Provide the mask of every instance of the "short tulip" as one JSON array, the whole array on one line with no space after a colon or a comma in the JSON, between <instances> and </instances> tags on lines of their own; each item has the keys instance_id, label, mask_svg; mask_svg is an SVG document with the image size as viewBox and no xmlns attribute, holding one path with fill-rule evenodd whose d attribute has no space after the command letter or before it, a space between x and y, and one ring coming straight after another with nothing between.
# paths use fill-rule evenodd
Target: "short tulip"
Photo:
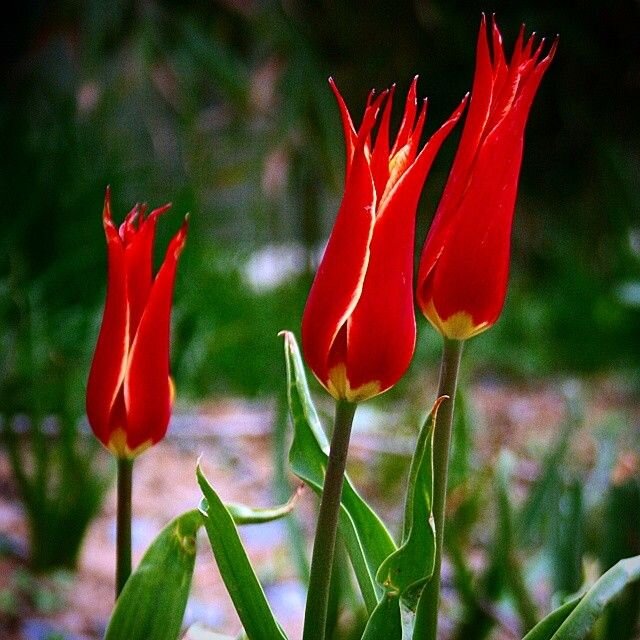
<instances>
[{"instance_id":1,"label":"short tulip","mask_svg":"<svg viewBox=\"0 0 640 640\"><path fill-rule=\"evenodd\" d=\"M426 116L426 100L419 111L416 96L416 78L408 93L403 119L394 143L390 146L389 133L393 88L376 97L371 92L359 130L355 130L348 110L334 83L330 81L340 109L346 145L346 176L344 194L330 238L310 292L302 320L302 345L307 362L320 382L334 398L355 402L374 396L392 387L405 372L414 353L416 330L412 287L415 214L420 194L430 167L442 143L459 118L465 101L421 149L420 139ZM374 145L371 131L379 120L379 126Z\"/></svg>"},{"instance_id":2,"label":"short tulip","mask_svg":"<svg viewBox=\"0 0 640 640\"><path fill-rule=\"evenodd\" d=\"M511 229L523 150L524 131L529 111L540 82L555 53L555 42L547 56L540 59L544 40L534 49L534 36L525 43L522 29L510 62L506 63L500 34L494 20L491 30L493 57L489 51L486 22L483 16L478 42L476 66L470 106L455 160L422 253L418 276L417 299L424 314L440 333L450 339L463 340L478 334L493 325L500 315L505 299L509 270Z\"/></svg>"},{"instance_id":3,"label":"short tulip","mask_svg":"<svg viewBox=\"0 0 640 640\"><path fill-rule=\"evenodd\" d=\"M112 221L109 190L107 190L103 213L103 223L106 236L108 259L108 278L106 299L102 323L88 380L86 406L89 422L97 438L118 457L132 458L163 438L168 427L173 399L173 385L169 373L169 349L171 305L177 262L186 240L186 221L171 241L162 265L154 279L152 274L153 244L158 217L169 209L169 204L146 215L145 207L136 205L118 229Z\"/></svg>"}]
</instances>

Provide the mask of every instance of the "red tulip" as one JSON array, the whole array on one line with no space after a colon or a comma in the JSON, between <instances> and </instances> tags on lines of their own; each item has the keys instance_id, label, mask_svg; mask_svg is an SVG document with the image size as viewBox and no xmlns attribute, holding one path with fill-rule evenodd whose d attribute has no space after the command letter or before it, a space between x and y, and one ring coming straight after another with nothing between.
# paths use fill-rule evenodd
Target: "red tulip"
<instances>
[{"instance_id":1,"label":"red tulip","mask_svg":"<svg viewBox=\"0 0 640 640\"><path fill-rule=\"evenodd\" d=\"M98 439L117 456L132 458L163 438L167 429L173 401L173 386L169 373L169 341L171 304L177 261L185 243L187 227L186 221L170 242L165 258L156 276L152 277L153 245L157 220L171 205L166 205L145 216L146 207L136 205L118 229L112 221L109 190L107 190L103 213L108 255L108 286L102 324L88 380L86 406L89 423Z\"/></svg>"},{"instance_id":2,"label":"red tulip","mask_svg":"<svg viewBox=\"0 0 640 640\"><path fill-rule=\"evenodd\" d=\"M525 44L521 29L510 64L505 61L500 33L494 21L492 27L492 57L489 52L486 21L483 15L477 47L477 59L471 101L456 157L422 253L418 277L417 298L422 311L439 332L448 338L462 340L478 334L495 323L503 308L508 278L511 229L523 149L524 130L531 105L540 82L555 53L556 42L545 57L540 60L544 39L535 48L533 35Z\"/></svg>"},{"instance_id":3,"label":"red tulip","mask_svg":"<svg viewBox=\"0 0 640 640\"><path fill-rule=\"evenodd\" d=\"M307 362L319 380L335 398L358 401L377 395L394 385L405 372L414 352L416 332L412 285L415 216L419 197L428 172L440 146L459 118L465 101L420 150L420 139L426 116L426 100L418 113L415 78L410 88L401 125L394 144L390 147L389 128L394 88L376 97L371 92L360 128L356 132L347 108L334 83L330 80L340 110L346 144L346 177L344 194L330 238L310 292L302 320L302 345ZM371 132L378 122L379 126L374 145ZM379 119L382 103L387 100Z\"/></svg>"}]
</instances>

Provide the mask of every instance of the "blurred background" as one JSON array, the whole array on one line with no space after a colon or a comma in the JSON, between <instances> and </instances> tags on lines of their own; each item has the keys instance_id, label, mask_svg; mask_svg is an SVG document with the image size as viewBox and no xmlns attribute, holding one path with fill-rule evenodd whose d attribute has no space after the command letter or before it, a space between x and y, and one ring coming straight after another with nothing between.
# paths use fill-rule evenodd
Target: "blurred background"
<instances>
[{"instance_id":1,"label":"blurred background","mask_svg":"<svg viewBox=\"0 0 640 640\"><path fill-rule=\"evenodd\" d=\"M413 75L420 74L419 93L430 97L427 132L435 131L471 86L480 11L496 12L508 53L522 22L545 38L560 34L559 50L535 100L528 126L514 231L511 284L505 310L497 326L469 344L465 367L469 404L480 405L490 428L502 400L564 403L566 379L579 386L589 434L592 452L567 481L567 487L584 487L594 468L611 475L626 454L624 481L637 488L638 395L640 387L640 118L640 4L635 0L447 2L443 0L336 2L233 0L31 1L14 4L14 17L2 21L0 107L2 232L0 236L0 420L3 431L0 531L8 557L21 556L20 540L32 540L24 554L32 568L77 567L80 544L112 483L110 463L83 434L84 385L101 318L107 265L100 213L106 185L111 184L115 219L120 220L136 201L174 205L158 227L157 260L186 212L192 213L188 243L179 267L173 319L172 365L182 414L250 415L259 422L265 406L268 423L283 389L284 364L277 332L285 327L298 333L306 293L340 201L344 167L341 122L326 78L334 76L357 123L369 90L397 83L403 96ZM393 403L404 417L425 410L424 389L432 390L440 341L424 320L419 320L419 345L408 377L371 410ZM11 564L0 586L0 622L18 634L25 609L39 616L29 576ZM431 173L418 214L417 250L421 247L455 151L458 131L447 140ZM534 445L509 441L511 429L485 457L468 463L479 474L504 445L538 464L566 417L560 409L539 433L547 434ZM612 440L604 472L594 432ZM565 590L572 590L582 571L580 558ZM270 451L270 427L258 433ZM397 100L393 116L399 121L402 100ZM402 417L409 435L417 425Z\"/></svg>"}]
</instances>

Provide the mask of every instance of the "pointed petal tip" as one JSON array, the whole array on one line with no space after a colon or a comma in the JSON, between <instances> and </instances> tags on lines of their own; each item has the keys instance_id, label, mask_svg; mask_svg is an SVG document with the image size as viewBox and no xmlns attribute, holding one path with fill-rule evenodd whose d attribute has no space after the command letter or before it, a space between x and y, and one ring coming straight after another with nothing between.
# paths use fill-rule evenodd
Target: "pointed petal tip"
<instances>
[{"instance_id":1,"label":"pointed petal tip","mask_svg":"<svg viewBox=\"0 0 640 640\"><path fill-rule=\"evenodd\" d=\"M556 34L555 38L549 51L545 59L552 60L555 55L556 51L558 47L560 35Z\"/></svg>"},{"instance_id":2,"label":"pointed petal tip","mask_svg":"<svg viewBox=\"0 0 640 640\"><path fill-rule=\"evenodd\" d=\"M112 218L111 203L111 190L109 185L106 187L102 218L104 227L110 226L115 228Z\"/></svg>"},{"instance_id":3,"label":"pointed petal tip","mask_svg":"<svg viewBox=\"0 0 640 640\"><path fill-rule=\"evenodd\" d=\"M148 216L143 220L151 220L155 221L159 217L169 211L172 207L172 203L167 203L151 211Z\"/></svg>"},{"instance_id":4,"label":"pointed petal tip","mask_svg":"<svg viewBox=\"0 0 640 640\"><path fill-rule=\"evenodd\" d=\"M470 92L467 92L462 99L450 117L448 121L457 121L461 116L466 106L469 101L471 94Z\"/></svg>"},{"instance_id":5,"label":"pointed petal tip","mask_svg":"<svg viewBox=\"0 0 640 640\"><path fill-rule=\"evenodd\" d=\"M492 32L495 39L498 44L502 46L503 42L502 35L499 28L497 24L496 15L494 12L492 15ZM494 54L495 56L495 51Z\"/></svg>"}]
</instances>

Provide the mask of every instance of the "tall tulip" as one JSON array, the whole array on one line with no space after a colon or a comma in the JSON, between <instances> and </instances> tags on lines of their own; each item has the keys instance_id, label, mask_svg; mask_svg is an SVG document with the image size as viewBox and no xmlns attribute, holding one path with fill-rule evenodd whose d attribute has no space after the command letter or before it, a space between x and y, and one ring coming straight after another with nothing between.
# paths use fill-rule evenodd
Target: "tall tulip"
<instances>
[{"instance_id":1,"label":"tall tulip","mask_svg":"<svg viewBox=\"0 0 640 640\"><path fill-rule=\"evenodd\" d=\"M415 213L425 179L440 146L459 118L465 101L423 147L419 143L426 117L426 102L418 109L415 78L408 93L402 122L392 147L388 138L394 88L376 97L373 92L369 96L360 128L356 131L346 105L334 83L330 80L340 110L346 146L346 174L344 194L330 238L309 295L302 320L302 345L307 362L318 379L337 401L334 427L315 537L305 615L303 639L324 640L338 516L351 428L357 403L383 392L395 384L407 369L414 351L416 334L413 294L413 256ZM371 131L377 125L378 129L374 144Z\"/></svg>"},{"instance_id":2,"label":"tall tulip","mask_svg":"<svg viewBox=\"0 0 640 640\"><path fill-rule=\"evenodd\" d=\"M424 314L444 338L438 397L446 397L439 411L433 446L434 476L432 504L436 536L436 551L433 575L422 594L417 608L415 637L436 638L444 529L449 451L458 373L464 341L492 326L500 316L506 293L509 265L511 228L523 150L524 131L529 111L540 82L554 56L556 45L541 59L543 41L534 49L534 36L524 42L524 28L520 32L510 63L505 60L501 36L494 19L491 27L492 57L489 51L486 20L483 15L477 46L477 58L470 105L461 139L447 183L422 253L418 275L417 300Z\"/></svg>"},{"instance_id":3,"label":"tall tulip","mask_svg":"<svg viewBox=\"0 0 640 640\"><path fill-rule=\"evenodd\" d=\"M442 143L459 118L463 108L463 103L421 149L420 140L426 116L426 100L419 111L416 96L417 77L409 89L403 119L392 147L389 140L389 126L394 88L375 97L371 92L358 132L354 127L348 110L334 82L330 80L340 110L346 145L346 176L344 194L331 235L308 298L302 321L302 342L305 358L318 379L335 398L356 402L375 396L393 386L405 372L414 352L416 333L413 294L413 255L415 216L420 194L430 167ZM378 121L379 129L373 145L372 130Z\"/></svg>"},{"instance_id":4,"label":"tall tulip","mask_svg":"<svg viewBox=\"0 0 640 640\"><path fill-rule=\"evenodd\" d=\"M103 212L103 224L106 236L108 257L108 279L106 300L101 328L88 380L86 406L89 422L97 438L119 458L132 458L163 438L167 430L173 399L173 386L169 373L169 342L171 305L177 262L185 243L187 227L186 221L170 242L165 258L155 278L152 274L153 245L157 220L171 205L162 206L145 216L147 207L136 205L118 229L112 219L109 190L107 190Z\"/></svg>"},{"instance_id":5,"label":"tall tulip","mask_svg":"<svg viewBox=\"0 0 640 640\"><path fill-rule=\"evenodd\" d=\"M450 339L465 340L493 326L500 314L505 300L509 269L511 229L522 157L525 125L531 105L540 82L554 56L556 43L542 60L543 39L534 50L534 35L524 42L524 27L520 33L509 64L504 55L501 36L494 19L491 28L493 57L489 50L486 21L483 16L477 46L477 59L470 106L453 166L422 253L418 276L417 299L424 314L440 333Z\"/></svg>"},{"instance_id":6,"label":"tall tulip","mask_svg":"<svg viewBox=\"0 0 640 640\"><path fill-rule=\"evenodd\" d=\"M117 458L116 598L120 594L131 572L132 471L134 458L147 448L163 438L168 427L173 401L173 385L169 373L169 347L171 306L177 262L186 240L187 220L171 240L162 264L157 274L153 277L153 247L157 219L171 207L166 205L146 215L146 205L136 205L117 229L112 219L109 187L107 188L103 211L103 224L107 241L108 270L107 293L102 323L88 380L86 402L88 420L96 436Z\"/></svg>"}]
</instances>

